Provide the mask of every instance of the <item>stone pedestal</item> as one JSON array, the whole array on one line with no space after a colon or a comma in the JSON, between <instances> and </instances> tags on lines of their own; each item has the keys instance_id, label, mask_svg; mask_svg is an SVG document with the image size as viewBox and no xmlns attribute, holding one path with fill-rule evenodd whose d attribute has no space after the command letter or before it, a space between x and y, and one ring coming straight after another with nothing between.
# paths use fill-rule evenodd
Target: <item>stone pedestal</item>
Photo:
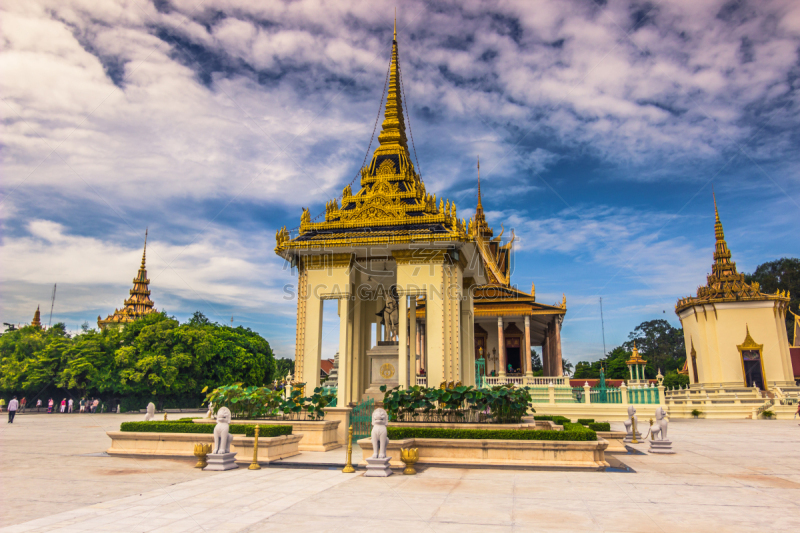
<instances>
[{"instance_id":1,"label":"stone pedestal","mask_svg":"<svg viewBox=\"0 0 800 533\"><path fill-rule=\"evenodd\" d=\"M669 440L651 440L650 442L649 453L656 454L673 454L675 453L672 448L672 442Z\"/></svg>"},{"instance_id":2,"label":"stone pedestal","mask_svg":"<svg viewBox=\"0 0 800 533\"><path fill-rule=\"evenodd\" d=\"M208 465L202 470L211 471L224 471L238 468L234 460L236 453L231 451L230 453L212 454L207 454L207 459Z\"/></svg>"},{"instance_id":3,"label":"stone pedestal","mask_svg":"<svg viewBox=\"0 0 800 533\"><path fill-rule=\"evenodd\" d=\"M387 477L393 474L390 468L390 456L382 459L374 458L366 458L367 466L367 470L364 477Z\"/></svg>"},{"instance_id":4,"label":"stone pedestal","mask_svg":"<svg viewBox=\"0 0 800 533\"><path fill-rule=\"evenodd\" d=\"M624 443L631 443L633 439L632 433L628 433L623 440ZM641 434L638 430L636 433L636 438L641 444L642 440L642 436Z\"/></svg>"},{"instance_id":5,"label":"stone pedestal","mask_svg":"<svg viewBox=\"0 0 800 533\"><path fill-rule=\"evenodd\" d=\"M366 351L366 355L370 371L370 385L364 393L364 397L373 399L377 401L382 401L384 397L384 393L379 390L382 385L386 385L387 390L397 386L399 382L398 371L399 347L397 343L389 341L381 341L378 346Z\"/></svg>"}]
</instances>

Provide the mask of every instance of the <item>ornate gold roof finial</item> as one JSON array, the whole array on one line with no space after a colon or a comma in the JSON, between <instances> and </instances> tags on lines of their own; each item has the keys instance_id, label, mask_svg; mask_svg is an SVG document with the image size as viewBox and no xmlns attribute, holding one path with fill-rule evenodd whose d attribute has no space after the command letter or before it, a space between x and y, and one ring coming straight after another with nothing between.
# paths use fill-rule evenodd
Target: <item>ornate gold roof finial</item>
<instances>
[{"instance_id":1,"label":"ornate gold roof finial","mask_svg":"<svg viewBox=\"0 0 800 533\"><path fill-rule=\"evenodd\" d=\"M478 197L477 208L482 210L482 198L481 191L480 170L480 165L479 156L478 154L477 161L478 183Z\"/></svg>"},{"instance_id":2,"label":"ornate gold roof finial","mask_svg":"<svg viewBox=\"0 0 800 533\"><path fill-rule=\"evenodd\" d=\"M31 325L41 329L40 313L40 309L38 305L37 307L37 311L36 309Z\"/></svg>"},{"instance_id":3,"label":"ornate gold roof finial","mask_svg":"<svg viewBox=\"0 0 800 533\"><path fill-rule=\"evenodd\" d=\"M712 267L712 272L711 276L715 276L718 279L731 275L737 275L735 263L731 261L731 253L727 246L724 236L724 231L720 219L716 202L715 194L712 189L712 195L714 200L715 216L715 234L716 240L714 256L715 263Z\"/></svg>"},{"instance_id":4,"label":"ornate gold roof finial","mask_svg":"<svg viewBox=\"0 0 800 533\"><path fill-rule=\"evenodd\" d=\"M380 146L376 151L376 155L380 153L397 153L397 147L401 148L402 156L409 157L402 106L398 52L398 48L395 23L395 31L393 40L388 87L388 91L382 130L378 137Z\"/></svg>"},{"instance_id":5,"label":"ornate gold roof finial","mask_svg":"<svg viewBox=\"0 0 800 533\"><path fill-rule=\"evenodd\" d=\"M124 301L124 306L121 310L117 309L104 320L98 317L98 325L102 330L111 325L123 325L131 322L145 315L155 312L154 304L150 297L149 282L151 281L147 278L146 265L146 244L148 233L147 228L141 265L136 277L133 280L133 288L129 291L130 297Z\"/></svg>"},{"instance_id":6,"label":"ornate gold roof finial","mask_svg":"<svg viewBox=\"0 0 800 533\"><path fill-rule=\"evenodd\" d=\"M394 32L393 39L395 43L397 40L396 20L396 7L395 7L394 26Z\"/></svg>"},{"instance_id":7,"label":"ornate gold roof finial","mask_svg":"<svg viewBox=\"0 0 800 533\"><path fill-rule=\"evenodd\" d=\"M146 246L149 228L146 228L146 232L144 244L143 255L141 264L141 268L144 269L145 268L146 260Z\"/></svg>"}]
</instances>

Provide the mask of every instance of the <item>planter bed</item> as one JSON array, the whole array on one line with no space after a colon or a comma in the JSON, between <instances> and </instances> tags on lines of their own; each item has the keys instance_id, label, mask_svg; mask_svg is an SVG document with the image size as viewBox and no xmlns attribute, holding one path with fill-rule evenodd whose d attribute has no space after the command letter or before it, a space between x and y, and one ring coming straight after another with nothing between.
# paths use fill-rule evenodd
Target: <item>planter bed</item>
<instances>
[{"instance_id":1,"label":"planter bed","mask_svg":"<svg viewBox=\"0 0 800 533\"><path fill-rule=\"evenodd\" d=\"M389 422L387 427L418 428L466 429L478 429L509 430L526 429L549 430L554 429L561 430L560 426L556 427L552 422L548 421L525 420L521 423L517 424L498 424L476 423L427 422Z\"/></svg>"},{"instance_id":2,"label":"planter bed","mask_svg":"<svg viewBox=\"0 0 800 533\"><path fill-rule=\"evenodd\" d=\"M418 465L508 466L529 467L547 469L562 469L603 470L610 465L605 461L604 452L608 445L605 440L589 441L525 440L469 439L442 439L409 438L389 441L387 455L391 457L390 464L392 468L403 468L404 464L400 460L400 448L417 448L419 453ZM362 450L363 456L360 466L366 466L366 459L372 455L372 444L370 439L362 439L357 442Z\"/></svg>"},{"instance_id":3,"label":"planter bed","mask_svg":"<svg viewBox=\"0 0 800 533\"><path fill-rule=\"evenodd\" d=\"M199 443L213 443L213 433L193 433L118 431L106 432L112 441L111 447L107 451L108 455L146 457L181 457L194 458L194 444ZM272 437L259 437L258 455L259 463L266 464L272 461L294 456L299 454L298 445L303 436L289 434ZM236 461L240 463L251 463L255 438L234 434L231 451L237 453Z\"/></svg>"},{"instance_id":4,"label":"planter bed","mask_svg":"<svg viewBox=\"0 0 800 533\"><path fill-rule=\"evenodd\" d=\"M276 426L291 427L293 434L303 435L299 445L299 451L308 451L323 452L342 447L337 438L337 432L340 420L240 420L233 420L232 425L245 425ZM194 424L215 425L216 421L212 419L193 419Z\"/></svg>"},{"instance_id":5,"label":"planter bed","mask_svg":"<svg viewBox=\"0 0 800 533\"><path fill-rule=\"evenodd\" d=\"M596 431L598 438L602 438L608 442L608 448L606 449L606 453L627 453L628 451L623 441L626 435L626 431Z\"/></svg>"}]
</instances>

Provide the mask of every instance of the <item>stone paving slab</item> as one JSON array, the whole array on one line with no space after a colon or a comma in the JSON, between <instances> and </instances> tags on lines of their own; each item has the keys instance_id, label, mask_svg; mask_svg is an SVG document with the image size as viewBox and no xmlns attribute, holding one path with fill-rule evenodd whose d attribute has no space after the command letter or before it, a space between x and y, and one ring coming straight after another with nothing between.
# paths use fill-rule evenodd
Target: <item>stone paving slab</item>
<instances>
[{"instance_id":1,"label":"stone paving slab","mask_svg":"<svg viewBox=\"0 0 800 533\"><path fill-rule=\"evenodd\" d=\"M74 452L105 445L86 420L66 417L42 417L44 427L0 428L1 517L20 518L0 532L108 532L133 533L200 531L254 533L291 530L345 532L433 531L438 532L531 531L676 532L713 531L717 533L800 530L800 428L794 421L751 421L677 420L669 425L677 454L669 456L646 455L647 443L635 446L646 454L616 456L636 472L618 473L541 471L426 467L416 476L394 475L388 478L364 478L361 473L346 475L337 470L281 467L213 473L196 471L185 461L136 460L111 457L88 457ZM21 494L48 487L54 489L37 509L38 519L25 521ZM63 440L62 448L49 448L36 439Z\"/></svg>"}]
</instances>

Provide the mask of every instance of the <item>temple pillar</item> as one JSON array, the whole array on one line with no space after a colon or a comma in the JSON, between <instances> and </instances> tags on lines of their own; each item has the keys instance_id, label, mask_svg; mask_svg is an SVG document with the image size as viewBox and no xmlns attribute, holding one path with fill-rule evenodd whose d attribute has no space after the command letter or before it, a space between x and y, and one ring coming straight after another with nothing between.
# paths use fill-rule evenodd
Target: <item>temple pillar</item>
<instances>
[{"instance_id":1,"label":"temple pillar","mask_svg":"<svg viewBox=\"0 0 800 533\"><path fill-rule=\"evenodd\" d=\"M504 378L506 375L506 354L504 338L504 333L503 318L499 316L497 320L498 324L498 359L499 363L498 376Z\"/></svg>"},{"instance_id":2,"label":"temple pillar","mask_svg":"<svg viewBox=\"0 0 800 533\"><path fill-rule=\"evenodd\" d=\"M350 400L350 396L349 392L352 386L352 358L351 348L352 344L351 307L351 302L349 298L340 298L338 301L340 326L339 333L339 375L343 381L339 381L337 392L337 405L346 406ZM307 396L313 394L313 389L305 391ZM319 371L316 378L319 380Z\"/></svg>"},{"instance_id":3,"label":"temple pillar","mask_svg":"<svg viewBox=\"0 0 800 533\"><path fill-rule=\"evenodd\" d=\"M549 330L546 326L544 334L544 340L542 346L542 352L543 376L550 376L549 351L549 344L548 340L549 336Z\"/></svg>"},{"instance_id":4,"label":"temple pillar","mask_svg":"<svg viewBox=\"0 0 800 533\"><path fill-rule=\"evenodd\" d=\"M530 334L530 316L524 316L525 333L524 352L522 355L523 364L522 365L522 370L526 377L532 377L531 345Z\"/></svg>"},{"instance_id":5,"label":"temple pillar","mask_svg":"<svg viewBox=\"0 0 800 533\"><path fill-rule=\"evenodd\" d=\"M558 316L554 321L554 356L555 376L563 376L563 364L561 344L560 328L561 330L562 317Z\"/></svg>"},{"instance_id":6,"label":"temple pillar","mask_svg":"<svg viewBox=\"0 0 800 533\"><path fill-rule=\"evenodd\" d=\"M417 350L418 338L416 314L417 300L417 295L412 295L410 299L409 312L409 345L408 364L410 371L409 384L410 388L416 385L417 367Z\"/></svg>"},{"instance_id":7,"label":"temple pillar","mask_svg":"<svg viewBox=\"0 0 800 533\"><path fill-rule=\"evenodd\" d=\"M419 362L415 361L416 374L421 376L421 371L423 367L422 364L423 361L421 347L421 326L418 322L415 316L414 320L415 326L415 348L418 359L419 357ZM416 299L414 304L416 307Z\"/></svg>"},{"instance_id":8,"label":"temple pillar","mask_svg":"<svg viewBox=\"0 0 800 533\"><path fill-rule=\"evenodd\" d=\"M408 389L409 385L409 374L408 339L408 298L405 292L400 292L398 315L399 319L398 330L398 383L402 389Z\"/></svg>"}]
</instances>

